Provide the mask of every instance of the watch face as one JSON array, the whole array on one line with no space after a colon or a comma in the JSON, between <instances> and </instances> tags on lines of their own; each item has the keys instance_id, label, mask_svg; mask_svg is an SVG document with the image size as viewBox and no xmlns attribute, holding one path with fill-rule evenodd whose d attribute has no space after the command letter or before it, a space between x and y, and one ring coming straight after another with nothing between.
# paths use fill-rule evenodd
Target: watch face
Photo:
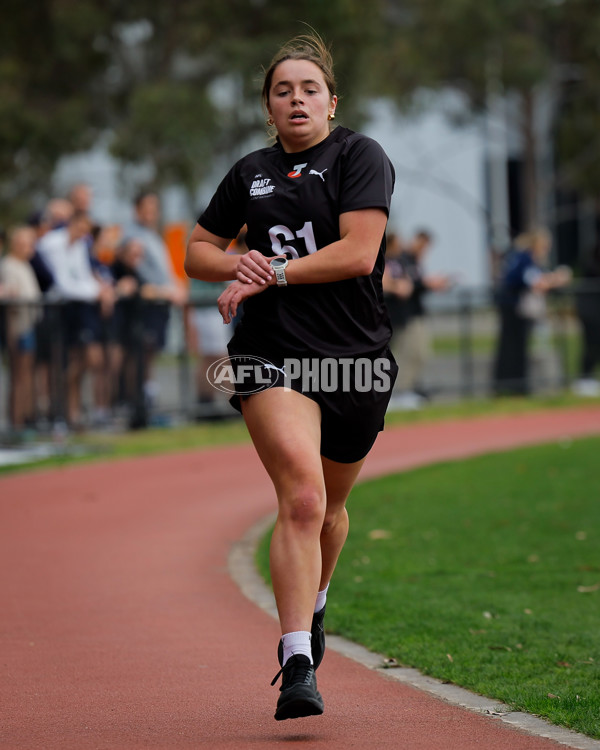
<instances>
[{"instance_id":1,"label":"watch face","mask_svg":"<svg viewBox=\"0 0 600 750\"><path fill-rule=\"evenodd\" d=\"M287 265L287 261L286 259L276 258L271 261L271 265L274 266L283 266Z\"/></svg>"}]
</instances>

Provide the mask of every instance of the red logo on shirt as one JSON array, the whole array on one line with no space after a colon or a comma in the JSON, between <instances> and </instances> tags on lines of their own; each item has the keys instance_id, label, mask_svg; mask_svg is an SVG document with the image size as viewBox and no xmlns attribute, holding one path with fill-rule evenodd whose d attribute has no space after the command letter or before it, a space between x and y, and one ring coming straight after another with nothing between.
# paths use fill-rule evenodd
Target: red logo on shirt
<instances>
[{"instance_id":1,"label":"red logo on shirt","mask_svg":"<svg viewBox=\"0 0 600 750\"><path fill-rule=\"evenodd\" d=\"M302 163L304 164L299 164L294 166L293 170L286 175L290 178L297 178L301 176L302 170L303 168L307 166L307 163Z\"/></svg>"}]
</instances>

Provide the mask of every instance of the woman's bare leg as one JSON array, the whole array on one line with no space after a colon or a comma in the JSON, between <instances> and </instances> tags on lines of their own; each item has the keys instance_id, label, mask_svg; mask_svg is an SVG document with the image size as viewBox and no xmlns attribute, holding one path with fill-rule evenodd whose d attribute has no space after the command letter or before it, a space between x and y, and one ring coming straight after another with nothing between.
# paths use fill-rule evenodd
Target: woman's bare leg
<instances>
[{"instance_id":1,"label":"woman's bare leg","mask_svg":"<svg viewBox=\"0 0 600 750\"><path fill-rule=\"evenodd\" d=\"M350 464L335 462L323 457L322 462L326 491L327 504L324 523L322 529L320 539L322 567L319 591L323 591L329 583L348 534L349 522L346 507L346 501L364 463L364 459Z\"/></svg>"},{"instance_id":2,"label":"woman's bare leg","mask_svg":"<svg viewBox=\"0 0 600 750\"><path fill-rule=\"evenodd\" d=\"M298 631L310 631L314 605L322 572L320 537L326 510L325 484L320 454L320 408L315 402L299 393L284 388L273 388L252 396L243 403L243 414L258 454L273 482L278 500L279 510L271 544L270 558L272 582L280 620L282 634Z\"/></svg>"}]
</instances>

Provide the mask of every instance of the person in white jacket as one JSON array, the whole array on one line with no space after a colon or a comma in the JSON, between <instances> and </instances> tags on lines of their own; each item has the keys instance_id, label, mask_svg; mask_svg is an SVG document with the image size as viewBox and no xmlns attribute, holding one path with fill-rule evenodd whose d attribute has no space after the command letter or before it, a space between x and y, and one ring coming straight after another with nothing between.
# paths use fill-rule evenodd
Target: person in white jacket
<instances>
[{"instance_id":1,"label":"person in white jacket","mask_svg":"<svg viewBox=\"0 0 600 750\"><path fill-rule=\"evenodd\" d=\"M114 303L114 291L111 285L97 278L92 269L87 241L91 228L91 221L84 211L75 211L65 227L48 232L40 241L38 247L40 254L52 273L55 282L48 292L48 298L64 302L62 309L62 320L67 356L67 420L75 428L82 424L81 403L81 383L87 369L92 373L95 414L105 414L108 406L108 385L104 367L105 361L102 343L102 317L111 314Z\"/></svg>"}]
</instances>

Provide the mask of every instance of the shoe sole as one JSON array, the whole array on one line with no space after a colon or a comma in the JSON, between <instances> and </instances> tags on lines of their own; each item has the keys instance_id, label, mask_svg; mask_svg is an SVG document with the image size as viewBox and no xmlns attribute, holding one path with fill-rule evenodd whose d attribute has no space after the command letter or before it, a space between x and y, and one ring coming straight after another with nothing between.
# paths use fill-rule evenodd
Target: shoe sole
<instances>
[{"instance_id":1,"label":"shoe sole","mask_svg":"<svg viewBox=\"0 0 600 750\"><path fill-rule=\"evenodd\" d=\"M278 706L274 718L279 721L290 719L299 718L323 714L324 708L323 703L314 698L302 697L295 697Z\"/></svg>"}]
</instances>

